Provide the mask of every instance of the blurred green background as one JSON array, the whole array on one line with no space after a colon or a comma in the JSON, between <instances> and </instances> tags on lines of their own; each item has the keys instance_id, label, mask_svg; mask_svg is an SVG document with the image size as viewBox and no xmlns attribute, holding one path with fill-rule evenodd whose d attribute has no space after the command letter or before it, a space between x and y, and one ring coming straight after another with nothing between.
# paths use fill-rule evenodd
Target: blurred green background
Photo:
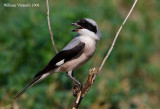
<instances>
[{"instance_id":1,"label":"blurred green background","mask_svg":"<svg viewBox=\"0 0 160 109\"><path fill-rule=\"evenodd\" d=\"M65 76L65 73L57 73L49 77L28 90L20 99L16 100L13 99L14 96L30 83L35 74L39 71L49 62L52 57L56 54L52 46L47 22L46 11L46 1L32 0L0 0L0 78L0 109L70 109L73 103L74 99L71 92L72 86L72 82L69 78ZM160 49L160 0L147 0L145 1L139 0L133 12L121 32L114 48L111 54L105 64L102 70L96 79L95 83L91 89L87 94L80 105L80 109L160 109ZM59 51L77 34L70 31L75 27L71 27L70 24L82 18L90 18L96 21L102 33L102 38L98 43L96 52L93 58L87 63L75 71L75 76L84 84L87 78L89 70L94 67L98 68L100 65L109 48L117 31L124 19L133 3L133 0L87 0L49 0L50 8L50 20L56 46ZM4 3L38 3L40 6L36 8L21 8L17 7L15 8L3 7Z\"/></svg>"}]
</instances>

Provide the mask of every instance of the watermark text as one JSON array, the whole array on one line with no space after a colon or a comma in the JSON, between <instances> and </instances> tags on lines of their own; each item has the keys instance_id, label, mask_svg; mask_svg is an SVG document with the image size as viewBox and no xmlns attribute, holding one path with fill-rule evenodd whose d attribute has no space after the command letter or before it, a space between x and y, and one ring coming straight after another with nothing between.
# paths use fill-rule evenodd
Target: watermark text
<instances>
[{"instance_id":1,"label":"watermark text","mask_svg":"<svg viewBox=\"0 0 160 109\"><path fill-rule=\"evenodd\" d=\"M7 7L16 8L14 7L26 8L39 7L40 7L39 3L4 3L4 5L2 6Z\"/></svg>"}]
</instances>

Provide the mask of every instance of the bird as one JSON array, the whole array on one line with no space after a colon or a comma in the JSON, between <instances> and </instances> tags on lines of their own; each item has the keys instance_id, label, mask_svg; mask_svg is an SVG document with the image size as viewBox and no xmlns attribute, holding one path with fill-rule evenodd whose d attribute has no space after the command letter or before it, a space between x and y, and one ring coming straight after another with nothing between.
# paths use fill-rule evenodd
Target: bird
<instances>
[{"instance_id":1,"label":"bird","mask_svg":"<svg viewBox=\"0 0 160 109\"><path fill-rule=\"evenodd\" d=\"M32 86L41 81L45 78L52 74L56 72L66 72L67 76L71 78L74 82L80 85L82 84L73 76L73 71L88 61L92 57L96 50L96 47L97 43L101 38L101 33L99 28L96 22L93 20L89 18L83 18L71 24L72 25L78 27L74 29L71 31L79 33L62 49L62 50L55 55L47 65L39 72L35 75L33 80L28 86L15 96L15 98L18 98Z\"/></svg>"}]
</instances>

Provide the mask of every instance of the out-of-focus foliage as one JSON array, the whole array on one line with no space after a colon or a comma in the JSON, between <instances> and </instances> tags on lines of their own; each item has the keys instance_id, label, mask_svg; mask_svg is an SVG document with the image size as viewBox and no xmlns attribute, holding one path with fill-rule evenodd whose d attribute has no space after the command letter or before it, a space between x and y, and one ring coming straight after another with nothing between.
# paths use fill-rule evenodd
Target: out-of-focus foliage
<instances>
[{"instance_id":1,"label":"out-of-focus foliage","mask_svg":"<svg viewBox=\"0 0 160 109\"><path fill-rule=\"evenodd\" d=\"M27 0L1 0L0 3L0 77L0 109L10 109L11 107L14 109L70 109L74 99L71 92L72 82L69 78L65 76L65 73L58 73L44 80L30 89L19 99L15 101L13 97L25 87L29 84L35 74L43 68L56 53L53 49L50 38L46 16L46 0L33 0L35 1ZM147 0L145 1L139 0L132 14L124 27L110 56L102 70L98 76L91 90L87 94L81 104L79 109L158 109L160 106L160 78L160 4L160 0ZM89 69L94 67L98 68L108 50L117 31L130 8L134 0L57 0L49 0L50 8L50 20L56 46L60 51L76 34L70 31L75 27L70 27L71 23L81 18L93 18L97 23L102 33L102 37L97 46L97 50L92 60L75 71L75 76L83 83L86 81ZM8 8L3 6L4 3L39 3L39 8Z\"/></svg>"}]
</instances>

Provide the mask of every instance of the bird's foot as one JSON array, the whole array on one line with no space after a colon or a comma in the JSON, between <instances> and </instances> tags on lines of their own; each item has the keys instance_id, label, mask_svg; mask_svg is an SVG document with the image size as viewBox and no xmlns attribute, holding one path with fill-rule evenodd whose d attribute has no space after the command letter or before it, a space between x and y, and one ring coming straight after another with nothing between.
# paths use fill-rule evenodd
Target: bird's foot
<instances>
[{"instance_id":1,"label":"bird's foot","mask_svg":"<svg viewBox=\"0 0 160 109\"><path fill-rule=\"evenodd\" d=\"M81 83L74 77L73 72L74 71L68 71L70 72L66 72L66 76L67 76L72 79L74 84L79 86L81 89Z\"/></svg>"},{"instance_id":2,"label":"bird's foot","mask_svg":"<svg viewBox=\"0 0 160 109\"><path fill-rule=\"evenodd\" d=\"M75 86L76 85L79 86L81 89L82 86L80 82L76 79L74 78L73 82Z\"/></svg>"},{"instance_id":3,"label":"bird's foot","mask_svg":"<svg viewBox=\"0 0 160 109\"><path fill-rule=\"evenodd\" d=\"M67 76L73 80L74 85L72 89L72 93L74 97L75 96L76 97L78 92L81 90L82 86L80 82L74 77L73 72L74 71L68 71L70 72L66 72L66 76Z\"/></svg>"},{"instance_id":4,"label":"bird's foot","mask_svg":"<svg viewBox=\"0 0 160 109\"><path fill-rule=\"evenodd\" d=\"M78 93L81 89L81 85L80 87L78 84L74 84L74 86L72 88L72 93L74 97L76 97Z\"/></svg>"}]
</instances>

